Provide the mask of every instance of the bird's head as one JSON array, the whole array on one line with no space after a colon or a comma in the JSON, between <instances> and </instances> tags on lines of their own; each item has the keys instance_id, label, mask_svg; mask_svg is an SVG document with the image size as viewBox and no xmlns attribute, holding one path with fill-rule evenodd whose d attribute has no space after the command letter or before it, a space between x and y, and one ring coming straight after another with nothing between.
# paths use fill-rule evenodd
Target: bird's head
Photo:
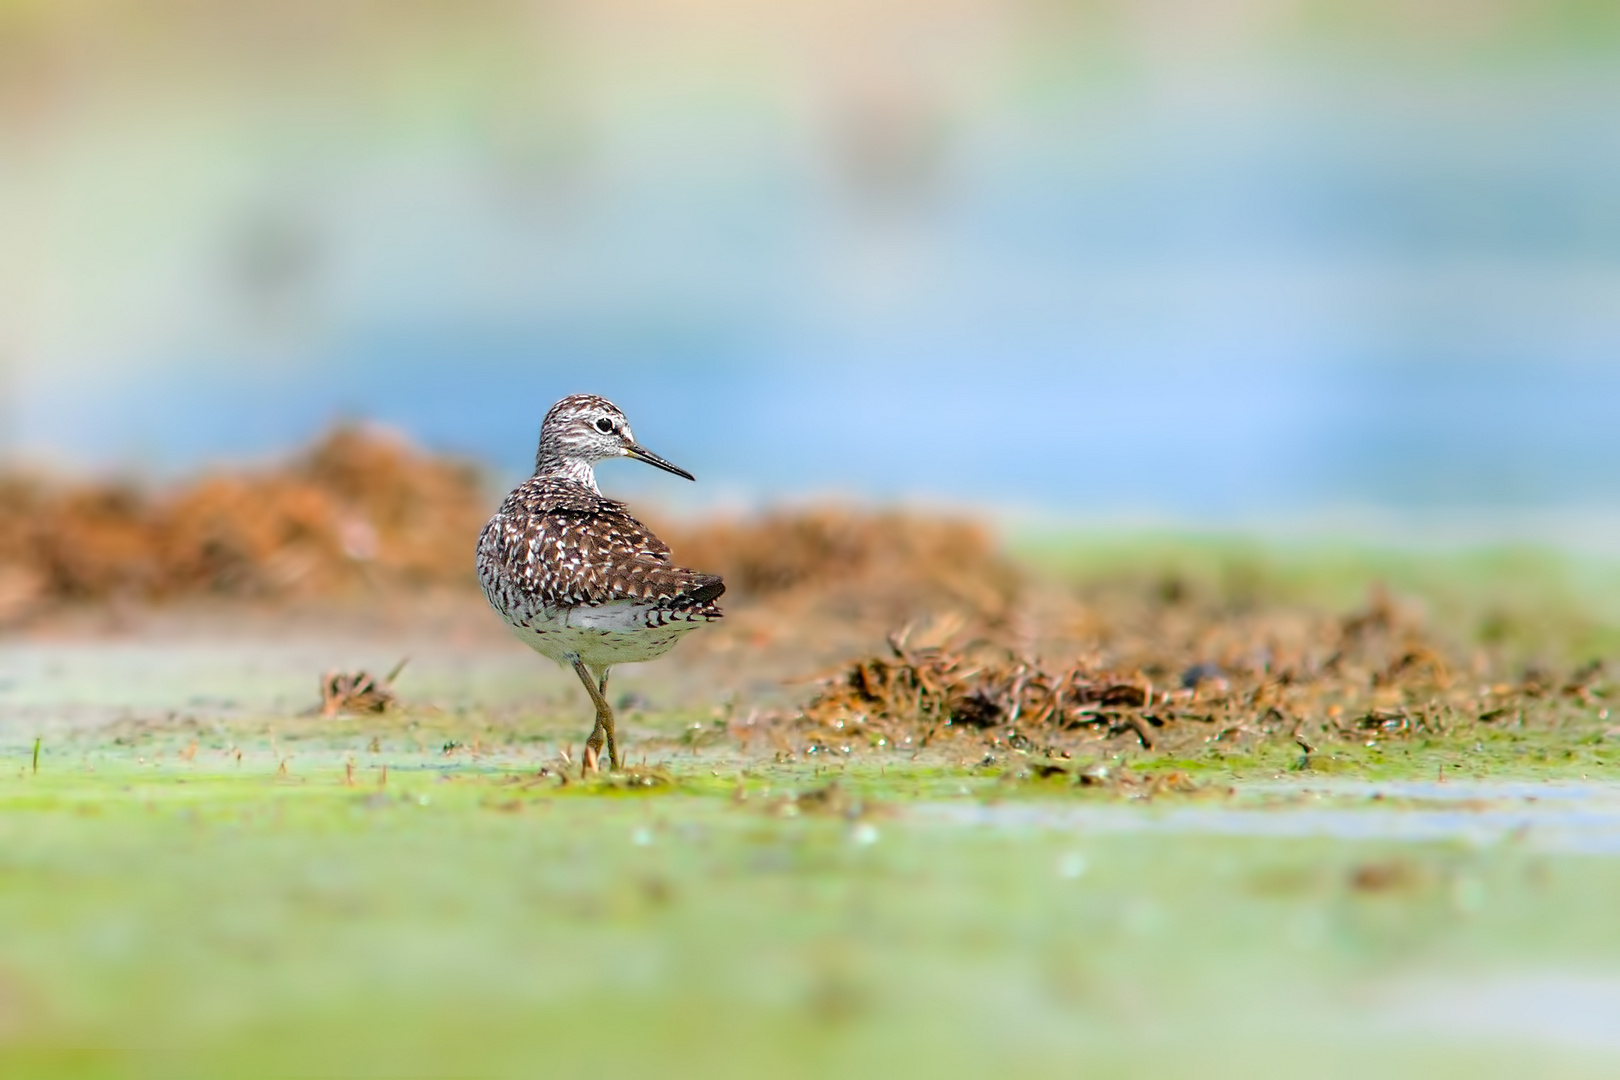
<instances>
[{"instance_id":1,"label":"bird's head","mask_svg":"<svg viewBox=\"0 0 1620 1080\"><path fill-rule=\"evenodd\" d=\"M599 462L620 457L631 457L690 480L696 479L691 474L641 446L636 442L625 414L609 400L596 395L581 394L564 397L548 411L542 424L536 464L536 472L561 472L572 475L582 470L594 487L593 467Z\"/></svg>"}]
</instances>

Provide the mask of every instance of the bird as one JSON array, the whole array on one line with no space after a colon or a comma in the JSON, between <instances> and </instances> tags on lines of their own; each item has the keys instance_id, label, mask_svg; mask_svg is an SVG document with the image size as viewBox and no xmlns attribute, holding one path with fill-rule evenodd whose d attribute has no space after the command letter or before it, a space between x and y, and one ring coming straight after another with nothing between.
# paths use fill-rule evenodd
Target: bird
<instances>
[{"instance_id":1,"label":"bird","mask_svg":"<svg viewBox=\"0 0 1620 1080\"><path fill-rule=\"evenodd\" d=\"M486 598L517 638L541 654L575 671L593 702L597 718L582 755L582 772L597 772L605 742L611 770L621 769L613 712L605 696L612 666L653 659L669 651L686 633L723 618L715 601L726 591L722 577L673 565L670 548L630 513L624 503L603 496L596 483L595 465L608 460L630 457L691 481L696 477L637 443L625 413L605 397L577 393L555 402L542 421L533 474L510 492L481 533L476 558L478 577Z\"/></svg>"}]
</instances>

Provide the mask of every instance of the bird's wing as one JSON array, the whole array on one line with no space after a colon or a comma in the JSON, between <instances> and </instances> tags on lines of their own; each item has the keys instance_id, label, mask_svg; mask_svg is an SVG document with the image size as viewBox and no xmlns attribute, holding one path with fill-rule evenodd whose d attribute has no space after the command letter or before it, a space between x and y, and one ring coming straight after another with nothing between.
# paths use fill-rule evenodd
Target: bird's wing
<instances>
[{"instance_id":1,"label":"bird's wing","mask_svg":"<svg viewBox=\"0 0 1620 1080\"><path fill-rule=\"evenodd\" d=\"M487 526L480 543L481 565L490 564L525 592L543 597L548 605L568 606L635 600L680 606L710 603L725 591L721 577L672 566L669 548L619 503L592 494L548 491L539 499L524 497L520 487Z\"/></svg>"}]
</instances>

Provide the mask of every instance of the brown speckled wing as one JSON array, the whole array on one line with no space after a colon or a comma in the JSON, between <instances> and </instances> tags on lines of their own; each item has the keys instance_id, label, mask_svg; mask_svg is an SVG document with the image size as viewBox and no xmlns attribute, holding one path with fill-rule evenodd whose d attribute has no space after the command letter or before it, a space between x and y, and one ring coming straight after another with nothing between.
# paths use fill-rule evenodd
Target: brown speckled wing
<instances>
[{"instance_id":1,"label":"brown speckled wing","mask_svg":"<svg viewBox=\"0 0 1620 1080\"><path fill-rule=\"evenodd\" d=\"M481 535L478 555L479 577L492 602L506 610L596 605L621 600L638 600L673 608L701 608L711 618L720 614L711 604L725 589L720 577L671 566L669 548L619 504L573 481L534 477L514 490Z\"/></svg>"}]
</instances>

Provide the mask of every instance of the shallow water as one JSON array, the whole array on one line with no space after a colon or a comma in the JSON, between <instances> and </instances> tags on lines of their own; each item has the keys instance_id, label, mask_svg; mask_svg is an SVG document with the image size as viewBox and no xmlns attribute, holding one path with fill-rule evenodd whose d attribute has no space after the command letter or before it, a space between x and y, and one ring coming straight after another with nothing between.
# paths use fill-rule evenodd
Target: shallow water
<instances>
[{"instance_id":1,"label":"shallow water","mask_svg":"<svg viewBox=\"0 0 1620 1080\"><path fill-rule=\"evenodd\" d=\"M1481 847L1504 843L1520 844L1530 850L1575 854L1620 855L1620 783L1503 781L1499 782L1365 782L1338 780L1306 787L1273 783L1243 785L1239 805L1079 805L1056 803L995 802L979 804L936 803L914 808L923 819L989 827L1058 829L1082 833L1140 832L1422 842L1457 841Z\"/></svg>"},{"instance_id":2,"label":"shallow water","mask_svg":"<svg viewBox=\"0 0 1620 1080\"><path fill-rule=\"evenodd\" d=\"M1620 1051L1620 1027L1614 1020L1620 1013L1620 977L1572 973L1526 973L1521 975L1469 981L1440 979L1413 980L1385 993L1382 1003L1383 1014L1372 1022L1379 1034L1416 1034L1470 1041L1535 1043L1613 1052Z\"/></svg>"}]
</instances>

